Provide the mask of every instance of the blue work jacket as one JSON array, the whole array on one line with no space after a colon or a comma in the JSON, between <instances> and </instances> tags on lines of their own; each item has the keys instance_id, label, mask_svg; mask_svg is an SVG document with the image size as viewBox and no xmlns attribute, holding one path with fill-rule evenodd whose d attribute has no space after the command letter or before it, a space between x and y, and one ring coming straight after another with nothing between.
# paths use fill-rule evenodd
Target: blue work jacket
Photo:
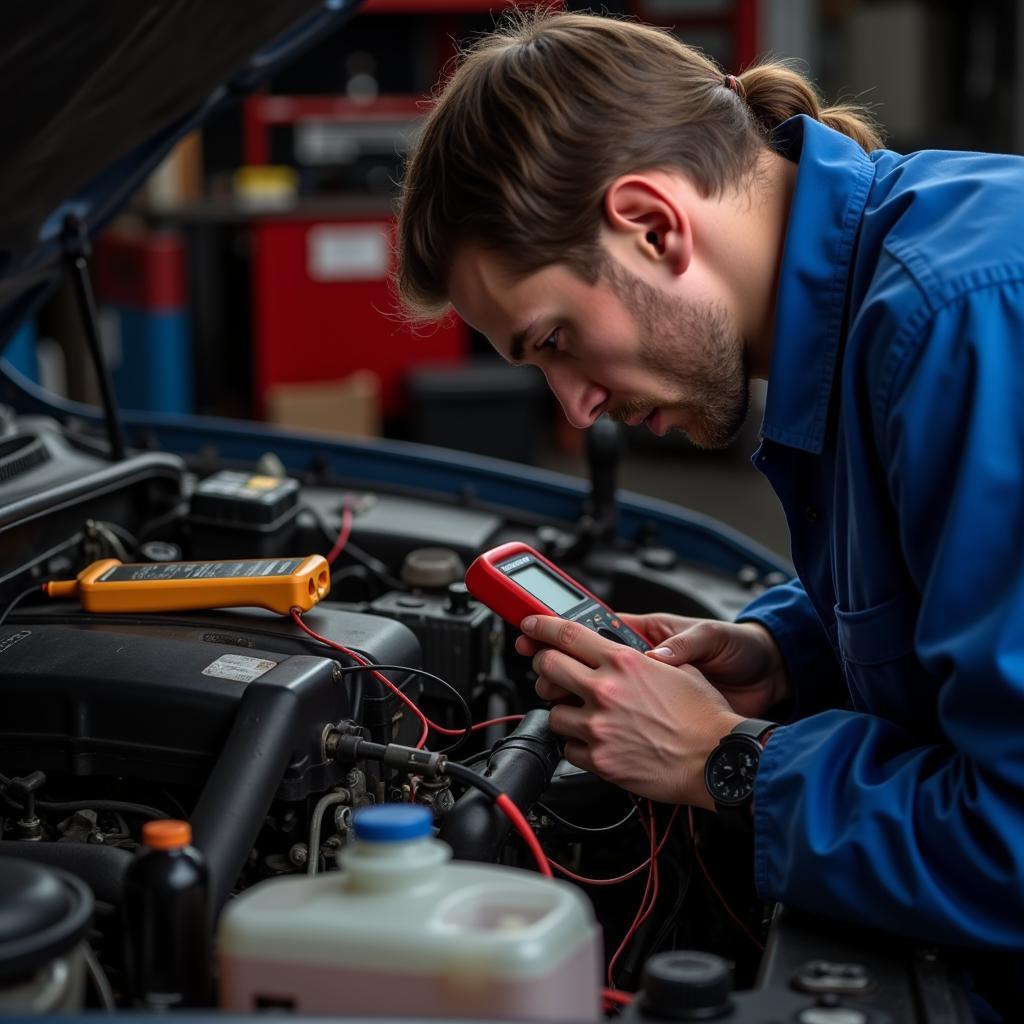
<instances>
[{"instance_id":1,"label":"blue work jacket","mask_svg":"<svg viewBox=\"0 0 1024 1024\"><path fill-rule=\"evenodd\" d=\"M974 153L863 151L854 141L803 115L784 122L772 139L777 150L800 165L783 254L761 446L753 458L786 509L797 579L760 595L739 618L762 622L777 639L796 691L796 719L774 732L763 754L755 786L755 870L761 896L932 943L985 950L989 964L1024 967L1024 474L1024 158Z\"/></svg>"}]
</instances>

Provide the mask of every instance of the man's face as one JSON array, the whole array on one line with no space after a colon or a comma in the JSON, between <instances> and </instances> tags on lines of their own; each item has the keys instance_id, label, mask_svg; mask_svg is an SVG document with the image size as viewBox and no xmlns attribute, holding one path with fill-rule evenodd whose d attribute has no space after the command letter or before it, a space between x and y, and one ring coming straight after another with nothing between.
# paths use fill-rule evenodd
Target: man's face
<instances>
[{"instance_id":1,"label":"man's face","mask_svg":"<svg viewBox=\"0 0 1024 1024\"><path fill-rule=\"evenodd\" d=\"M722 306L709 297L687 298L661 290L608 257L597 282L591 286L566 267L554 264L517 281L491 252L469 244L458 252L449 282L453 304L460 317L487 337L499 354L512 363L538 365L572 425L586 428L602 414L634 426L642 422L659 437L671 430L682 430L698 447L717 448L727 445L738 431L746 414L749 393L743 342Z\"/></svg>"}]
</instances>

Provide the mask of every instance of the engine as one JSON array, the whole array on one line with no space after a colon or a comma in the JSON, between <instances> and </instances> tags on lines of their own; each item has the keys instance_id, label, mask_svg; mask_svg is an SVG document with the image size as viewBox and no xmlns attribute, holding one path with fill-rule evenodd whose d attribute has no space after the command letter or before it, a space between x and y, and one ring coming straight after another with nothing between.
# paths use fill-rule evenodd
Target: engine
<instances>
[{"instance_id":1,"label":"engine","mask_svg":"<svg viewBox=\"0 0 1024 1024\"><path fill-rule=\"evenodd\" d=\"M66 936L80 939L93 984L78 995L88 1008L131 1008L123 936L125 879L148 820L186 820L208 869L211 915L264 880L331 873L353 840L353 813L385 803L420 804L459 862L533 868L536 855L485 790L464 784L468 769L511 798L557 872L581 886L603 932L608 983L635 990L651 954L682 949L711 950L745 987L758 977L767 911L753 891L750 844L723 834L711 818L642 802L565 761L533 693L534 677L498 618L470 597L462 580L467 564L485 549L518 539L543 550L614 608L731 617L772 574L750 569L731 574L682 561L647 528L630 545L612 540L606 471L582 519L563 522L480 504L469 492L447 493L337 479L312 454L308 473L286 472L273 454L248 464L202 450L188 458L142 447L111 464L93 436L42 418L9 418L0 439L0 866L0 901L26 886L10 864L54 869L69 888L60 915ZM72 601L46 601L38 585L71 577L101 557L152 564L187 559L290 557L318 552L332 560L330 597L296 619L252 608L156 613L88 613ZM76 1008L68 983L43 1007L60 1011ZM92 893L94 912L88 923L81 911L83 893ZM437 773L437 752L463 772ZM6 989L0 962L0 1013Z\"/></svg>"}]
</instances>

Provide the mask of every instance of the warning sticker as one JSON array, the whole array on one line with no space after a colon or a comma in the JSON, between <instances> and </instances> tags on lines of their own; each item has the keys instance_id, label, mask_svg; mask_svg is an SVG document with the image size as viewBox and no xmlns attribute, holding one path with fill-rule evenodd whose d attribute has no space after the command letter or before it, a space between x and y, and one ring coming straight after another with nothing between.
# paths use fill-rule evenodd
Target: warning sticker
<instances>
[{"instance_id":1,"label":"warning sticker","mask_svg":"<svg viewBox=\"0 0 1024 1024\"><path fill-rule=\"evenodd\" d=\"M221 656L202 671L202 675L242 682L251 682L275 667L278 663L270 660L232 654L227 654Z\"/></svg>"}]
</instances>

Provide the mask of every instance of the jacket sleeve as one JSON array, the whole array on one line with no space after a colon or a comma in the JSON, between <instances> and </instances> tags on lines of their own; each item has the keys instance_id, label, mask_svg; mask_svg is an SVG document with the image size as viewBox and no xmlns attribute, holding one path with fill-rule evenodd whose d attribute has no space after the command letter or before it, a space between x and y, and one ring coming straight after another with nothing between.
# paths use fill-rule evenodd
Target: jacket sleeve
<instances>
[{"instance_id":1,"label":"jacket sleeve","mask_svg":"<svg viewBox=\"0 0 1024 1024\"><path fill-rule=\"evenodd\" d=\"M793 701L785 716L788 721L828 708L842 706L847 703L847 691L833 645L800 580L795 578L786 583L770 588L745 607L736 618L738 622L758 622L771 632L780 649L793 692Z\"/></svg>"},{"instance_id":2,"label":"jacket sleeve","mask_svg":"<svg viewBox=\"0 0 1024 1024\"><path fill-rule=\"evenodd\" d=\"M926 745L887 718L849 711L828 711L776 730L764 752L755 791L756 875L760 895L936 943L1010 950L1024 950L1024 488L1024 281L983 287L934 311L918 334L890 353L873 409L874 437L899 527L901 548L920 602L913 628L913 652L934 685L939 742Z\"/></svg>"}]
</instances>

